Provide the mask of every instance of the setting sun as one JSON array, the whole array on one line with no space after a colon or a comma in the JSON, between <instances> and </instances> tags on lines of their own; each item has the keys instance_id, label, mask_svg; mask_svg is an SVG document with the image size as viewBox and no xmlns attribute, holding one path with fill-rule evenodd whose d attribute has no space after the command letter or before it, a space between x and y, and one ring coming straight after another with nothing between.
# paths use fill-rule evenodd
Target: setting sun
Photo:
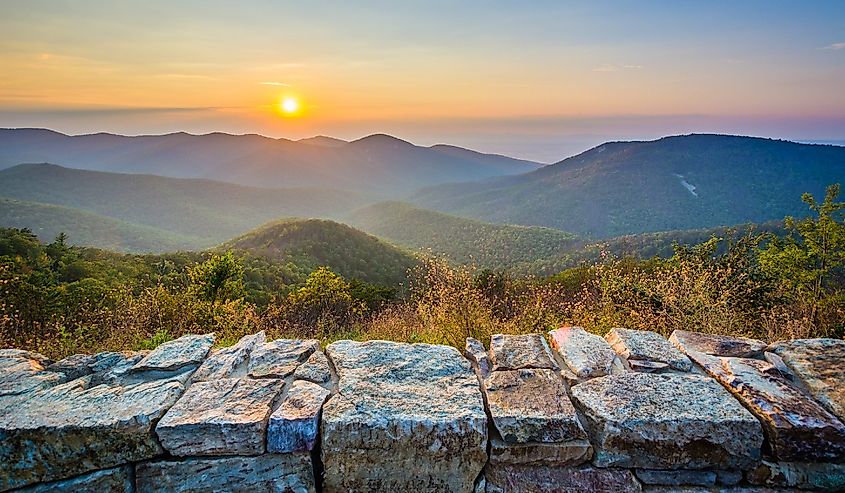
<instances>
[{"instance_id":1,"label":"setting sun","mask_svg":"<svg viewBox=\"0 0 845 493\"><path fill-rule=\"evenodd\" d=\"M280 108L283 114L292 115L298 112L299 108L299 102L295 99L291 97L285 97L280 104Z\"/></svg>"}]
</instances>

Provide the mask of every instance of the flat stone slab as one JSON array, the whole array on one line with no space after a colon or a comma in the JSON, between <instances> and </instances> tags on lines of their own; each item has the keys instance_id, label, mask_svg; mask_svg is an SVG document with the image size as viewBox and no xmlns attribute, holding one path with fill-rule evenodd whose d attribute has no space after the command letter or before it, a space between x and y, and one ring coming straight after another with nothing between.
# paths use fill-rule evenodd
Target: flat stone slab
<instances>
[{"instance_id":1,"label":"flat stone slab","mask_svg":"<svg viewBox=\"0 0 845 493\"><path fill-rule=\"evenodd\" d=\"M650 485L689 486L713 486L716 484L717 476L716 472L705 470L667 470L637 469L634 474L642 483Z\"/></svg>"},{"instance_id":2,"label":"flat stone slab","mask_svg":"<svg viewBox=\"0 0 845 493\"><path fill-rule=\"evenodd\" d=\"M572 440L561 443L548 443L532 442L520 444L505 443L500 437L490 437L490 453L489 464L495 465L500 464L544 464L550 466L569 466L578 465L590 460L593 453L592 445L586 440Z\"/></svg>"},{"instance_id":3,"label":"flat stone slab","mask_svg":"<svg viewBox=\"0 0 845 493\"><path fill-rule=\"evenodd\" d=\"M283 402L271 415L269 419L267 434L267 452L278 453L309 451L314 448L317 437L322 406L331 393L321 386L311 382L300 380L293 383L288 390Z\"/></svg>"},{"instance_id":4,"label":"flat stone slab","mask_svg":"<svg viewBox=\"0 0 845 493\"><path fill-rule=\"evenodd\" d=\"M323 492L359 492L370 491L413 492L471 492L476 478L486 462L487 420L478 380L468 361L453 347L424 344L410 344L381 341L356 342L339 341L329 345L326 350L338 374L338 392L324 405L321 426L321 452L324 469Z\"/></svg>"},{"instance_id":5,"label":"flat stone slab","mask_svg":"<svg viewBox=\"0 0 845 493\"><path fill-rule=\"evenodd\" d=\"M320 344L318 340L279 339L256 346L251 355L248 367L248 376L255 378L285 378L293 374L299 365L305 362L315 352L320 350Z\"/></svg>"},{"instance_id":6,"label":"flat stone slab","mask_svg":"<svg viewBox=\"0 0 845 493\"><path fill-rule=\"evenodd\" d=\"M629 360L640 360L664 363L677 370L686 372L692 370L692 365L689 359L670 342L661 335L651 331L637 330L621 328L614 328L604 337L613 349L620 355Z\"/></svg>"},{"instance_id":7,"label":"flat stone slab","mask_svg":"<svg viewBox=\"0 0 845 493\"><path fill-rule=\"evenodd\" d=\"M703 469L708 468L741 469L752 466L760 459L763 437L760 423L717 382L705 376L674 374L653 374L632 372L596 378L574 386L571 390L573 401L583 414L595 451L594 464L600 467L629 467L649 469Z\"/></svg>"},{"instance_id":8,"label":"flat stone slab","mask_svg":"<svg viewBox=\"0 0 845 493\"><path fill-rule=\"evenodd\" d=\"M51 363L47 358L39 354L21 350L6 349L0 351L0 397L10 395L16 395L36 390L45 389L65 381L64 374L45 370L45 366Z\"/></svg>"},{"instance_id":9,"label":"flat stone slab","mask_svg":"<svg viewBox=\"0 0 845 493\"><path fill-rule=\"evenodd\" d=\"M555 362L550 349L544 337L540 334L511 335L507 334L494 334L491 339L491 347L490 352L494 370L545 369L559 369Z\"/></svg>"},{"instance_id":10,"label":"flat stone slab","mask_svg":"<svg viewBox=\"0 0 845 493\"><path fill-rule=\"evenodd\" d=\"M772 454L778 459L786 461L838 461L845 460L845 425L812 399L780 377L772 365L762 360L731 358L722 358L722 371L713 373L715 377L724 383L762 422Z\"/></svg>"},{"instance_id":11,"label":"flat stone slab","mask_svg":"<svg viewBox=\"0 0 845 493\"><path fill-rule=\"evenodd\" d=\"M603 469L590 466L568 467L517 465L488 466L485 470L487 486L486 493L573 493L577 492L628 493L638 493L642 491L642 487L630 470L620 469Z\"/></svg>"},{"instance_id":12,"label":"flat stone slab","mask_svg":"<svg viewBox=\"0 0 845 493\"><path fill-rule=\"evenodd\" d=\"M492 370L493 365L489 355L482 342L474 338L468 337L465 342L464 354L473 364L482 378L486 378Z\"/></svg>"},{"instance_id":13,"label":"flat stone slab","mask_svg":"<svg viewBox=\"0 0 845 493\"><path fill-rule=\"evenodd\" d=\"M669 341L685 352L689 350L716 356L750 358L760 358L767 346L765 342L750 338L726 336L679 330L675 330L670 336Z\"/></svg>"},{"instance_id":14,"label":"flat stone slab","mask_svg":"<svg viewBox=\"0 0 845 493\"><path fill-rule=\"evenodd\" d=\"M845 420L845 340L833 339L802 339L780 342L773 345L770 350L779 356L783 362L821 405L841 420Z\"/></svg>"},{"instance_id":15,"label":"flat stone slab","mask_svg":"<svg viewBox=\"0 0 845 493\"><path fill-rule=\"evenodd\" d=\"M267 420L271 413L273 402L280 393L284 385L283 381L276 379L255 380L243 378L229 378L193 384L160 421L156 427L156 433L165 449L176 456L235 455L257 455L265 452Z\"/></svg>"},{"instance_id":16,"label":"flat stone slab","mask_svg":"<svg viewBox=\"0 0 845 493\"><path fill-rule=\"evenodd\" d=\"M136 466L136 477L137 493L195 493L246 492L313 493L315 488L311 458L306 452L297 454L265 454L252 457L196 458L177 461L166 461L144 462Z\"/></svg>"},{"instance_id":17,"label":"flat stone slab","mask_svg":"<svg viewBox=\"0 0 845 493\"><path fill-rule=\"evenodd\" d=\"M581 379L587 379L611 374L614 362L617 358L616 353L606 340L599 336L588 332L580 327L564 327L549 332L551 343L553 347L576 376Z\"/></svg>"},{"instance_id":18,"label":"flat stone slab","mask_svg":"<svg viewBox=\"0 0 845 493\"><path fill-rule=\"evenodd\" d=\"M0 491L40 482L59 480L96 470L110 468L129 462L144 460L164 452L153 434L152 426L176 401L185 389L181 383L171 380L158 380L124 387L90 386L91 375L44 390L0 399Z\"/></svg>"},{"instance_id":19,"label":"flat stone slab","mask_svg":"<svg viewBox=\"0 0 845 493\"><path fill-rule=\"evenodd\" d=\"M512 443L543 442L562 442L587 438L578 420L575 410L567 394L563 380L557 371L546 369L521 369L523 370L494 371L483 381L488 406L494 425L505 442Z\"/></svg>"},{"instance_id":20,"label":"flat stone slab","mask_svg":"<svg viewBox=\"0 0 845 493\"><path fill-rule=\"evenodd\" d=\"M252 351L257 345L264 344L266 339L265 332L261 331L255 334L245 336L232 346L215 351L208 356L191 377L194 382L244 376L246 372L245 367Z\"/></svg>"},{"instance_id":21,"label":"flat stone slab","mask_svg":"<svg viewBox=\"0 0 845 493\"><path fill-rule=\"evenodd\" d=\"M130 465L116 468L97 471L65 480L39 484L14 491L17 493L134 493L135 489Z\"/></svg>"},{"instance_id":22,"label":"flat stone slab","mask_svg":"<svg viewBox=\"0 0 845 493\"><path fill-rule=\"evenodd\" d=\"M661 373L673 370L671 368L668 364L658 362L642 360L630 360L628 362L631 370L636 372L653 373Z\"/></svg>"},{"instance_id":23,"label":"flat stone slab","mask_svg":"<svg viewBox=\"0 0 845 493\"><path fill-rule=\"evenodd\" d=\"M751 484L778 487L784 487L830 491L845 491L845 464L787 462L777 462L763 461L759 466L747 474L748 480Z\"/></svg>"},{"instance_id":24,"label":"flat stone slab","mask_svg":"<svg viewBox=\"0 0 845 493\"><path fill-rule=\"evenodd\" d=\"M188 367L198 367L204 360L214 343L214 334L206 334L204 335L187 335L160 345L148 354L132 368L131 372L152 371L171 371Z\"/></svg>"},{"instance_id":25,"label":"flat stone slab","mask_svg":"<svg viewBox=\"0 0 845 493\"><path fill-rule=\"evenodd\" d=\"M332 376L332 372L330 364L327 358L323 352L318 350L311 354L306 361L297 367L294 373L295 380L303 380L319 384L328 384L331 380Z\"/></svg>"},{"instance_id":26,"label":"flat stone slab","mask_svg":"<svg viewBox=\"0 0 845 493\"><path fill-rule=\"evenodd\" d=\"M766 487L746 486L724 487L679 486L678 486L645 486L643 491L647 493L801 493L794 489L774 489Z\"/></svg>"}]
</instances>

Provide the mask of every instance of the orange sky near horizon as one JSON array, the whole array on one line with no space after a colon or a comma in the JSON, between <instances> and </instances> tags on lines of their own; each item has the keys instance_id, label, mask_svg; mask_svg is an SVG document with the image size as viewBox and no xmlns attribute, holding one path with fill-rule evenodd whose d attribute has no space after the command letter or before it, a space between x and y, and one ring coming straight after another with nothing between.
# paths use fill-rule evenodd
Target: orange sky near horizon
<instances>
[{"instance_id":1,"label":"orange sky near horizon","mask_svg":"<svg viewBox=\"0 0 845 493\"><path fill-rule=\"evenodd\" d=\"M0 3L0 126L42 126L70 132L162 133L175 130L249 132L297 138L323 133L347 138L374 132L405 133L422 141L460 139L496 142L500 135L524 134L574 137L616 132L620 138L669 131L743 131L760 134L784 132L797 138L845 138L845 7L835 2L759 10L769 3L756 1L739 6L727 1L680 9L675 2L651 2L638 8L611 2L539 2L530 6L501 2L409 2L398 7L389 2L329 2L321 7L291 2L146 2L142 4L32 0ZM281 114L279 104L284 97L296 98L301 107L295 116ZM634 120L664 118L654 129Z\"/></svg>"}]
</instances>

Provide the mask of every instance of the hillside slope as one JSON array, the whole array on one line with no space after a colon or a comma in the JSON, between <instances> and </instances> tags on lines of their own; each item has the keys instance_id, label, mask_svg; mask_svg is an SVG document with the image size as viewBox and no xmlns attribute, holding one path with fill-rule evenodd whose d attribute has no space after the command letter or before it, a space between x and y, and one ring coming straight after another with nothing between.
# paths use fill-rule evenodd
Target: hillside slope
<instances>
[{"instance_id":1,"label":"hillside slope","mask_svg":"<svg viewBox=\"0 0 845 493\"><path fill-rule=\"evenodd\" d=\"M201 238L186 236L147 226L133 224L73 208L4 198L0 197L0 227L28 228L44 242L50 242L60 233L66 233L68 244L83 246L93 246L119 252L133 253L146 252L152 253L205 248L213 245L209 241Z\"/></svg>"},{"instance_id":2,"label":"hillside slope","mask_svg":"<svg viewBox=\"0 0 845 493\"><path fill-rule=\"evenodd\" d=\"M685 135L644 142L623 142L607 143L576 156L523 175L435 187L423 190L413 196L410 201L420 206L492 222L546 226L598 238L658 231L703 228L782 219L785 215L804 215L809 211L799 198L806 191L821 197L827 184L845 181L845 147L800 144L767 139L717 135Z\"/></svg>"},{"instance_id":3,"label":"hillside slope","mask_svg":"<svg viewBox=\"0 0 845 493\"><path fill-rule=\"evenodd\" d=\"M144 225L201 240L195 246L200 248L219 243L278 217L330 217L368 203L369 199L356 193L316 189L269 189L246 187L206 180L166 178L154 176L86 171L45 164L26 164L0 171L0 197L70 207L139 225ZM40 228L41 224L31 224L31 228Z\"/></svg>"},{"instance_id":4,"label":"hillside slope","mask_svg":"<svg viewBox=\"0 0 845 493\"><path fill-rule=\"evenodd\" d=\"M443 255L452 262L460 264L474 264L482 268L503 269L524 262L530 262L558 255L568 250L575 241L574 235L550 228L517 226L486 223L419 208L400 202L383 202L356 210L343 218L344 222L399 245L416 250L427 250Z\"/></svg>"},{"instance_id":5,"label":"hillside slope","mask_svg":"<svg viewBox=\"0 0 845 493\"><path fill-rule=\"evenodd\" d=\"M348 279L354 278L373 283L391 285L402 283L406 278L407 271L417 263L411 254L351 227L331 221L314 219L305 220L289 219L270 223L223 244L219 248L244 251L280 262L307 266L311 270L320 266L326 266Z\"/></svg>"},{"instance_id":6,"label":"hillside slope","mask_svg":"<svg viewBox=\"0 0 845 493\"><path fill-rule=\"evenodd\" d=\"M395 196L429 185L526 172L537 168L541 164L495 155L487 155L457 148L421 147L393 137L379 134L348 142L320 137L299 142L253 135L237 135L221 134L193 135L182 133L154 136L123 136L108 134L70 136L44 129L0 129L0 169L22 163L49 162L80 169L130 173L142 173L181 178L204 178L252 186L281 188L314 187L376 192L386 196Z\"/></svg>"}]
</instances>

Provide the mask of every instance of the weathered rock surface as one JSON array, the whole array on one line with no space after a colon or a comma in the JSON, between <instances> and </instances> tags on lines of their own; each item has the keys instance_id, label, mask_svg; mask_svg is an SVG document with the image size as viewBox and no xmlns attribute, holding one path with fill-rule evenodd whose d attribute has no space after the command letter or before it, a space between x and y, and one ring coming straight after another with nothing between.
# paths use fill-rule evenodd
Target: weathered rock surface
<instances>
[{"instance_id":1,"label":"weathered rock surface","mask_svg":"<svg viewBox=\"0 0 845 493\"><path fill-rule=\"evenodd\" d=\"M245 367L252 351L257 345L265 343L265 331L245 336L232 346L215 351L207 357L191 377L194 382L215 380L225 378L245 376Z\"/></svg>"},{"instance_id":2,"label":"weathered rock surface","mask_svg":"<svg viewBox=\"0 0 845 493\"><path fill-rule=\"evenodd\" d=\"M53 363L53 361L40 353L18 349L9 348L7 349L0 349L0 360L9 359L27 359L36 361L41 367L46 367Z\"/></svg>"},{"instance_id":3,"label":"weathered rock surface","mask_svg":"<svg viewBox=\"0 0 845 493\"><path fill-rule=\"evenodd\" d=\"M585 417L595 451L594 464L601 467L629 467L657 469L747 468L759 460L763 438L760 423L717 382L704 376L675 374L653 374L632 372L593 379L572 387L573 401Z\"/></svg>"},{"instance_id":4,"label":"weathered rock surface","mask_svg":"<svg viewBox=\"0 0 845 493\"><path fill-rule=\"evenodd\" d=\"M682 353L670 342L660 335L652 331L636 330L621 328L613 328L605 337L613 349L620 355L629 360L640 360L664 363L677 370L686 372L692 370L692 365L688 358Z\"/></svg>"},{"instance_id":5,"label":"weathered rock surface","mask_svg":"<svg viewBox=\"0 0 845 493\"><path fill-rule=\"evenodd\" d=\"M572 440L560 443L548 443L532 442L520 444L505 443L500 437L490 437L490 451L489 464L493 465L504 464L544 464L550 466L567 466L578 465L591 459L593 451L588 440Z\"/></svg>"},{"instance_id":6,"label":"weathered rock surface","mask_svg":"<svg viewBox=\"0 0 845 493\"><path fill-rule=\"evenodd\" d=\"M544 369L558 369L546 340L539 334L512 335L506 334L494 334L491 339L491 358L493 365L493 370Z\"/></svg>"},{"instance_id":7,"label":"weathered rock surface","mask_svg":"<svg viewBox=\"0 0 845 493\"><path fill-rule=\"evenodd\" d=\"M0 351L0 397L8 395L16 395L35 390L48 388L65 380L62 374L48 371L44 371L45 364L51 364L47 358L39 354L20 350L7 349Z\"/></svg>"},{"instance_id":8,"label":"weathered rock surface","mask_svg":"<svg viewBox=\"0 0 845 493\"><path fill-rule=\"evenodd\" d=\"M712 487L690 486L647 486L642 490L647 493L799 493L799 490L789 489L773 489L766 487L757 487L753 486L749 487Z\"/></svg>"},{"instance_id":9,"label":"weathered rock surface","mask_svg":"<svg viewBox=\"0 0 845 493\"><path fill-rule=\"evenodd\" d=\"M464 354L474 365L477 369L481 378L486 378L492 370L492 362L482 342L474 338L468 337L465 342L465 347Z\"/></svg>"},{"instance_id":10,"label":"weathered rock surface","mask_svg":"<svg viewBox=\"0 0 845 493\"><path fill-rule=\"evenodd\" d=\"M74 354L56 362L44 368L51 372L62 373L64 376L64 381L69 381L93 373L90 364L93 363L95 356L82 354Z\"/></svg>"},{"instance_id":11,"label":"weathered rock surface","mask_svg":"<svg viewBox=\"0 0 845 493\"><path fill-rule=\"evenodd\" d=\"M493 371L484 381L488 407L494 424L505 442L512 443L543 442L560 442L587 438L579 422L574 408L568 396L562 379L557 371L546 369L523 369L521 370Z\"/></svg>"},{"instance_id":12,"label":"weathered rock surface","mask_svg":"<svg viewBox=\"0 0 845 493\"><path fill-rule=\"evenodd\" d=\"M92 371L90 376L91 380L90 387L102 384L113 386L118 385L129 385L164 378L172 378L184 384L186 380L183 375L188 376L193 369L189 367L171 372L148 372L130 373L133 367L149 353L147 352L125 352L110 352L94 355L89 367Z\"/></svg>"},{"instance_id":13,"label":"weathered rock surface","mask_svg":"<svg viewBox=\"0 0 845 493\"><path fill-rule=\"evenodd\" d=\"M664 363L642 360L631 360L628 362L632 371L647 373L661 373L672 370L668 364Z\"/></svg>"},{"instance_id":14,"label":"weathered rock surface","mask_svg":"<svg viewBox=\"0 0 845 493\"><path fill-rule=\"evenodd\" d=\"M62 479L95 470L110 468L129 462L147 459L163 452L152 431L153 424L176 401L183 391L182 383L170 380L158 380L125 387L89 386L91 377L87 376L42 391L0 400L0 491L39 482Z\"/></svg>"},{"instance_id":15,"label":"weathered rock surface","mask_svg":"<svg viewBox=\"0 0 845 493\"><path fill-rule=\"evenodd\" d=\"M770 350L782 358L783 362L809 391L816 400L830 412L835 415L841 420L845 420L845 340L833 339L804 339L800 340L783 341L773 345Z\"/></svg>"},{"instance_id":16,"label":"weathered rock surface","mask_svg":"<svg viewBox=\"0 0 845 493\"><path fill-rule=\"evenodd\" d=\"M211 493L234 492L313 493L315 489L311 460L308 454L267 454L251 457L195 458L178 461L158 461L139 464L136 468L137 493Z\"/></svg>"},{"instance_id":17,"label":"weathered rock surface","mask_svg":"<svg viewBox=\"0 0 845 493\"><path fill-rule=\"evenodd\" d=\"M125 466L116 468L97 471L70 479L40 484L14 491L16 493L131 493L135 491L132 475L131 466Z\"/></svg>"},{"instance_id":18,"label":"weathered rock surface","mask_svg":"<svg viewBox=\"0 0 845 493\"><path fill-rule=\"evenodd\" d=\"M251 355L248 367L248 376L255 378L285 378L294 373L298 366L306 361L316 351L320 351L320 344L318 340L280 339L256 346Z\"/></svg>"},{"instance_id":19,"label":"weathered rock surface","mask_svg":"<svg viewBox=\"0 0 845 493\"><path fill-rule=\"evenodd\" d=\"M772 454L780 460L808 460L831 461L845 460L845 427L841 422L808 396L791 385L777 374L771 364L761 360L734 358L722 358L722 371L712 373L721 381L760 419L763 424Z\"/></svg>"},{"instance_id":20,"label":"weathered rock surface","mask_svg":"<svg viewBox=\"0 0 845 493\"><path fill-rule=\"evenodd\" d=\"M617 357L616 353L604 339L599 336L590 333L580 327L564 327L549 332L552 347L556 350L566 364L579 379L587 379L600 376L610 375L614 362Z\"/></svg>"},{"instance_id":21,"label":"weathered rock surface","mask_svg":"<svg viewBox=\"0 0 845 493\"><path fill-rule=\"evenodd\" d=\"M733 486L738 484L742 481L744 476L743 471L737 470L716 470L716 481L717 485L726 486Z\"/></svg>"},{"instance_id":22,"label":"weathered rock surface","mask_svg":"<svg viewBox=\"0 0 845 493\"><path fill-rule=\"evenodd\" d=\"M277 379L254 380L243 378L229 378L193 384L160 421L155 430L163 446L172 454L178 456L229 455L255 455L264 453L266 436L267 420L271 413L273 402L282 390L284 383Z\"/></svg>"},{"instance_id":23,"label":"weathered rock surface","mask_svg":"<svg viewBox=\"0 0 845 493\"><path fill-rule=\"evenodd\" d=\"M332 377L332 372L330 364L327 358L323 352L318 350L311 354L306 361L297 367L294 373L294 378L298 380L303 380L319 384L326 384L330 382Z\"/></svg>"},{"instance_id":24,"label":"weathered rock surface","mask_svg":"<svg viewBox=\"0 0 845 493\"><path fill-rule=\"evenodd\" d=\"M714 486L716 483L717 475L714 471L700 470L663 470L637 469L634 474L642 483L650 485L662 485L677 486L681 485L702 486Z\"/></svg>"},{"instance_id":25,"label":"weathered rock surface","mask_svg":"<svg viewBox=\"0 0 845 493\"><path fill-rule=\"evenodd\" d=\"M736 337L679 330L675 330L670 336L669 340L683 351L689 350L716 356L748 358L759 358L768 345L764 342L759 340L741 337Z\"/></svg>"},{"instance_id":26,"label":"weathered rock surface","mask_svg":"<svg viewBox=\"0 0 845 493\"><path fill-rule=\"evenodd\" d=\"M825 491L845 491L845 464L815 463L781 462L763 461L759 466L747 474L748 479L751 484L779 487L790 487L804 489L813 489Z\"/></svg>"},{"instance_id":27,"label":"weathered rock surface","mask_svg":"<svg viewBox=\"0 0 845 493\"><path fill-rule=\"evenodd\" d=\"M288 390L283 402L271 415L269 419L267 434L267 451L274 453L309 451L314 448L317 437L322 406L331 393L320 385L308 381L300 380L293 383Z\"/></svg>"},{"instance_id":28,"label":"weathered rock surface","mask_svg":"<svg viewBox=\"0 0 845 493\"><path fill-rule=\"evenodd\" d=\"M641 486L630 470L620 469L603 469L590 466L572 467L555 467L515 465L487 466L485 473L487 484L487 493L573 493L577 492L628 493L637 493L643 491Z\"/></svg>"},{"instance_id":29,"label":"weathered rock surface","mask_svg":"<svg viewBox=\"0 0 845 493\"><path fill-rule=\"evenodd\" d=\"M214 334L207 334L203 335L187 335L160 345L148 354L132 368L131 372L152 371L172 371L188 367L197 367L202 363L209 352L214 342Z\"/></svg>"},{"instance_id":30,"label":"weathered rock surface","mask_svg":"<svg viewBox=\"0 0 845 493\"><path fill-rule=\"evenodd\" d=\"M487 421L478 380L469 363L455 348L424 344L407 344L382 341L355 342L339 341L327 346L327 354L334 364L338 375L338 392L324 405L321 426L321 454L325 470L323 492L340 492L391 491L396 492L471 492L475 480L486 462Z\"/></svg>"}]
</instances>

